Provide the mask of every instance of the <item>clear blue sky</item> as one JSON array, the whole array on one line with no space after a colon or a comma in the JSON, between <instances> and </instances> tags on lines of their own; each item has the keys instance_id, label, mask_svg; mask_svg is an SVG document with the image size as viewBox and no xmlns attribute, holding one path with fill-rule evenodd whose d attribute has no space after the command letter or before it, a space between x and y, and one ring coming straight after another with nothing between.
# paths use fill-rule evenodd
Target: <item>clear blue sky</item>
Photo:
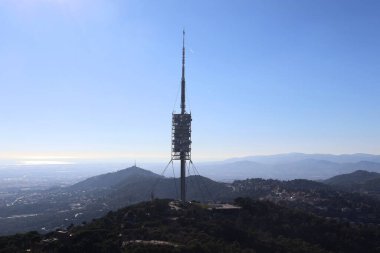
<instances>
[{"instance_id":1,"label":"clear blue sky","mask_svg":"<svg viewBox=\"0 0 380 253\"><path fill-rule=\"evenodd\" d=\"M322 153L351 153L362 152L380 154L380 1L320 0L307 1L291 0L188 1L122 0L0 0L0 159L83 159L168 160L170 153L171 115L176 99L180 82L181 44L182 29L186 28L188 98L193 116L193 160L213 160L237 156L291 152Z\"/></svg>"}]
</instances>

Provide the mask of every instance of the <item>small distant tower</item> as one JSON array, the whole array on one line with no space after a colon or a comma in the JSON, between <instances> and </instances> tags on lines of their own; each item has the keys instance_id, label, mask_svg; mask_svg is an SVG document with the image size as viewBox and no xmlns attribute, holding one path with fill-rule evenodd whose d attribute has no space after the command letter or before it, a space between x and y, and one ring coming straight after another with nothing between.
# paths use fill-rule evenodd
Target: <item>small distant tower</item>
<instances>
[{"instance_id":1,"label":"small distant tower","mask_svg":"<svg viewBox=\"0 0 380 253\"><path fill-rule=\"evenodd\" d=\"M181 90L181 114L172 113L172 160L181 160L181 176L180 181L181 199L182 203L186 201L186 163L191 160L191 120L192 122L191 113L186 113L186 106L185 102L186 98L185 93L186 90L185 85L185 31L183 31L183 37L182 60L182 67Z\"/></svg>"}]
</instances>

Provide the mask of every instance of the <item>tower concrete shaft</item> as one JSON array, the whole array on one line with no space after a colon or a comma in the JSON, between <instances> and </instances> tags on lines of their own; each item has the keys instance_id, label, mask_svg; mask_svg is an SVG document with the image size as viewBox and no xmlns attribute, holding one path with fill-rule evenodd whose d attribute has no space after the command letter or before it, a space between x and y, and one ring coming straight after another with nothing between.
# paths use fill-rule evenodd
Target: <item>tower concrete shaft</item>
<instances>
[{"instance_id":1,"label":"tower concrete shaft","mask_svg":"<svg viewBox=\"0 0 380 253\"><path fill-rule=\"evenodd\" d=\"M185 83L185 31L183 31L183 38L182 59L182 67L181 88L181 113L183 116L186 112L186 108L185 101L186 98L185 95L186 90ZM181 190L181 201L184 202L186 201L186 154L183 150L180 154L181 162L181 182L180 186Z\"/></svg>"}]
</instances>

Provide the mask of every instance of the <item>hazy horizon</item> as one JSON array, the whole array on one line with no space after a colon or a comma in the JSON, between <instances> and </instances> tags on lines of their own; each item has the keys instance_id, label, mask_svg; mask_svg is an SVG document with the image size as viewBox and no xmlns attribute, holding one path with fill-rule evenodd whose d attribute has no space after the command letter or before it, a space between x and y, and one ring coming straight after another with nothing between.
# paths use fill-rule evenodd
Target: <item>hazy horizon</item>
<instances>
[{"instance_id":1,"label":"hazy horizon","mask_svg":"<svg viewBox=\"0 0 380 253\"><path fill-rule=\"evenodd\" d=\"M25 166L54 165L122 165L126 165L130 164L130 166L137 165L141 164L146 165L164 164L169 162L170 158L164 157L160 159L149 158L133 159L126 158L110 159L102 159L98 157L91 159L84 159L69 157L57 156L53 157L49 156L45 157L37 157L29 156L27 157L21 157L10 159L6 159L0 158L0 165L10 165ZM253 154L245 156L228 157L219 159L206 159L208 158L201 159L193 158L198 163L214 163L238 160L243 160L246 158L261 158L281 156L300 155L312 156L314 155L319 156L317 155L337 156L335 157L344 156L363 155L376 156L380 156L380 154L373 154L363 153L359 152L350 154L312 153L292 152L287 153L269 154Z\"/></svg>"}]
</instances>

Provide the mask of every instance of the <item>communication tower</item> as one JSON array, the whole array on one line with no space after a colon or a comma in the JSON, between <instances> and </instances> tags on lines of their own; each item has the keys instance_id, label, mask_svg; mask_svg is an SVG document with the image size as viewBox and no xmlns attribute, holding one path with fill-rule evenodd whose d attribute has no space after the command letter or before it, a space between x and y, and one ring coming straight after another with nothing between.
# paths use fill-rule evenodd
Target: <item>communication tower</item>
<instances>
[{"instance_id":1,"label":"communication tower","mask_svg":"<svg viewBox=\"0 0 380 253\"><path fill-rule=\"evenodd\" d=\"M181 90L181 113L172 113L172 134L171 157L172 160L180 160L181 166L180 181L181 201L186 202L186 167L187 161L191 161L191 122L192 120L191 113L186 112L186 103L185 70L185 31L183 31L182 65Z\"/></svg>"}]
</instances>

